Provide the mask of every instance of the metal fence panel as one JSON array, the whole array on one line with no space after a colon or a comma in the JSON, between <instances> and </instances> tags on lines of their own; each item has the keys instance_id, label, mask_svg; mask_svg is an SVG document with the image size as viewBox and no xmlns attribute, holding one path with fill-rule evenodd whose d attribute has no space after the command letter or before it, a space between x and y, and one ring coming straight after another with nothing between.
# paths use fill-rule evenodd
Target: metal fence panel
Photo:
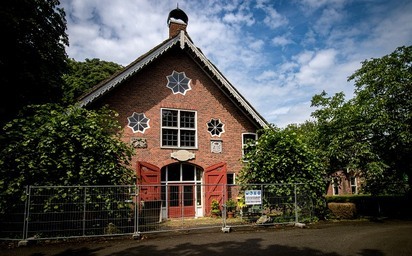
<instances>
[{"instance_id":1,"label":"metal fence panel","mask_svg":"<svg viewBox=\"0 0 412 256\"><path fill-rule=\"evenodd\" d=\"M7 212L0 215L0 239L10 240L17 239L49 239L96 236L137 235L142 233L165 232L179 230L218 228L225 230L232 227L266 225L273 225L284 223L302 222L311 219L313 210L312 202L303 190L301 184L259 184L233 185L205 184L189 182L171 183L161 185L99 186L31 186L26 191L27 197L26 201L15 207L13 212ZM213 209L213 201L217 208Z\"/></svg>"},{"instance_id":2,"label":"metal fence panel","mask_svg":"<svg viewBox=\"0 0 412 256\"><path fill-rule=\"evenodd\" d=\"M216 217L210 215L210 208L208 204L211 200L217 200L219 205L223 205L225 196L225 185L205 185L189 183L181 183L177 184L163 184L158 186L150 185L145 185L139 186L138 199L138 221L137 232L142 233L159 232L163 232L175 230L184 230L223 227L221 211Z\"/></svg>"},{"instance_id":3,"label":"metal fence panel","mask_svg":"<svg viewBox=\"0 0 412 256\"><path fill-rule=\"evenodd\" d=\"M46 239L52 238L93 236L116 235L132 234L135 228L134 221L134 198L136 186L55 186L51 187L47 186L33 186L29 188L29 199L25 238Z\"/></svg>"},{"instance_id":4,"label":"metal fence panel","mask_svg":"<svg viewBox=\"0 0 412 256\"><path fill-rule=\"evenodd\" d=\"M22 240L24 237L25 228L25 224L27 201L21 200L17 194L13 195L5 194L0 194L0 199L3 203L8 202L7 206L0 210L0 240ZM27 195L27 191L23 190L22 193L23 195Z\"/></svg>"},{"instance_id":5,"label":"metal fence panel","mask_svg":"<svg viewBox=\"0 0 412 256\"><path fill-rule=\"evenodd\" d=\"M311 219L313 211L312 200L300 189L304 186L297 184L249 184L245 185L189 184L167 184L159 186L140 186L138 228L138 233L162 232L180 229L186 230L193 229L213 228L220 227L220 228L242 226L269 225L300 222ZM259 203L250 203L246 194L250 192L259 194ZM212 203L213 199L217 201L218 209L217 214L213 214ZM229 214L228 204L229 200L234 202L233 214Z\"/></svg>"},{"instance_id":6,"label":"metal fence panel","mask_svg":"<svg viewBox=\"0 0 412 256\"><path fill-rule=\"evenodd\" d=\"M236 201L236 207L234 211L234 217L239 221L233 221L229 215L226 221L226 225L233 227L241 225L246 225L250 226L257 225L270 225L301 222L312 219L313 207L312 202L306 194L301 192L301 184L247 184L245 185L234 185L228 186L229 193L228 198Z\"/></svg>"}]
</instances>

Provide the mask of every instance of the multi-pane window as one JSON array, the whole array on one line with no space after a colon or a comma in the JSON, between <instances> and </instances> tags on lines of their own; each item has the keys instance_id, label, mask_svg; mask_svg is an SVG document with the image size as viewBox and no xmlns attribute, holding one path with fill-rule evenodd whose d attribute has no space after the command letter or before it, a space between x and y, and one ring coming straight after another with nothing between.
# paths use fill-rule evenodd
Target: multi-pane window
<instances>
[{"instance_id":1,"label":"multi-pane window","mask_svg":"<svg viewBox=\"0 0 412 256\"><path fill-rule=\"evenodd\" d=\"M357 186L356 177L352 177L350 178L350 182L351 190L352 194L357 194Z\"/></svg>"},{"instance_id":2,"label":"multi-pane window","mask_svg":"<svg viewBox=\"0 0 412 256\"><path fill-rule=\"evenodd\" d=\"M194 166L185 164L173 164L165 167L161 169L161 197L164 202L168 202L169 206L178 206L183 193L183 206L192 206L195 201L197 206L202 206L202 182L203 170ZM179 187L184 189L179 192ZM185 183L185 186L178 185Z\"/></svg>"},{"instance_id":3,"label":"multi-pane window","mask_svg":"<svg viewBox=\"0 0 412 256\"><path fill-rule=\"evenodd\" d=\"M334 177L332 180L332 183L333 195L339 195L339 179L338 177Z\"/></svg>"},{"instance_id":4,"label":"multi-pane window","mask_svg":"<svg viewBox=\"0 0 412 256\"><path fill-rule=\"evenodd\" d=\"M177 110L171 109L162 109L162 135L161 133L162 138L161 142L163 147L184 147L195 148L197 145L196 118L196 112L192 111Z\"/></svg>"},{"instance_id":5,"label":"multi-pane window","mask_svg":"<svg viewBox=\"0 0 412 256\"><path fill-rule=\"evenodd\" d=\"M227 192L228 198L232 198L236 193L235 188L235 174L233 173L227 173Z\"/></svg>"},{"instance_id":6,"label":"multi-pane window","mask_svg":"<svg viewBox=\"0 0 412 256\"><path fill-rule=\"evenodd\" d=\"M251 151L253 148L254 143L256 142L257 136L255 133L243 133L242 136L242 154L244 155Z\"/></svg>"}]
</instances>

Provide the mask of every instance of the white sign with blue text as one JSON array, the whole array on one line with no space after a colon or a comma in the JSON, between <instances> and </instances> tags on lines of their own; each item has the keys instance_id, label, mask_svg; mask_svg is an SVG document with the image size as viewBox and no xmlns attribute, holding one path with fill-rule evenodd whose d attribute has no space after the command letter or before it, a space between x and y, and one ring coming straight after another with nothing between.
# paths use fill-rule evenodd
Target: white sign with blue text
<instances>
[{"instance_id":1,"label":"white sign with blue text","mask_svg":"<svg viewBox=\"0 0 412 256\"><path fill-rule=\"evenodd\" d=\"M261 204L261 190L246 190L245 193L245 203L246 205L250 205Z\"/></svg>"}]
</instances>

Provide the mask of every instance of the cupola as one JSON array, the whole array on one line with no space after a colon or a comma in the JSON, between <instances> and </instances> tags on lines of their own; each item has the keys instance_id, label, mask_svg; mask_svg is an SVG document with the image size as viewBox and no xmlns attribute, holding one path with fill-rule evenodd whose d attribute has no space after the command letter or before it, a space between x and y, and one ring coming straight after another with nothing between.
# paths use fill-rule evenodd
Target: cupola
<instances>
[{"instance_id":1,"label":"cupola","mask_svg":"<svg viewBox=\"0 0 412 256\"><path fill-rule=\"evenodd\" d=\"M167 21L169 28L169 38L170 38L174 37L179 34L181 30L186 31L187 23L188 25L188 17L184 11L183 11L177 7L176 9L172 10L169 14Z\"/></svg>"}]
</instances>

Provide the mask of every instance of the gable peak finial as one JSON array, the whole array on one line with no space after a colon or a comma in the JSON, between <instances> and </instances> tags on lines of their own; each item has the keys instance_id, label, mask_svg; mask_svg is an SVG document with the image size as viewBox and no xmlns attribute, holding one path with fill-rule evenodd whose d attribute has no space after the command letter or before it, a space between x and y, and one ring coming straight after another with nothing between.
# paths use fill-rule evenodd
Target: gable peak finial
<instances>
[{"instance_id":1,"label":"gable peak finial","mask_svg":"<svg viewBox=\"0 0 412 256\"><path fill-rule=\"evenodd\" d=\"M167 19L167 23L169 27L169 38L171 38L179 34L179 31L182 30L186 31L186 29L188 22L188 17L186 13L182 10L178 8L180 7L177 4L177 8L171 11L170 12Z\"/></svg>"}]
</instances>

